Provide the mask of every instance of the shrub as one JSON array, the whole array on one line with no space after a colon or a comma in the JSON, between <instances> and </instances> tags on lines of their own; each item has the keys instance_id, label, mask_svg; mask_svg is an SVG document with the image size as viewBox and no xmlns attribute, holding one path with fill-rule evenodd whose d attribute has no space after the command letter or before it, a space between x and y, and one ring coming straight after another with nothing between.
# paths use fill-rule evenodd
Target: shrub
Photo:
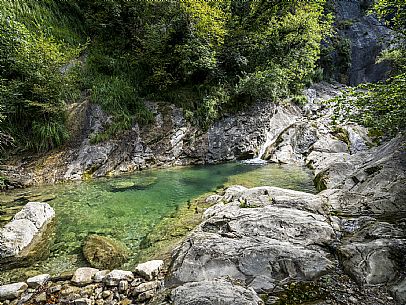
<instances>
[{"instance_id":1,"label":"shrub","mask_svg":"<svg viewBox=\"0 0 406 305\"><path fill-rule=\"evenodd\" d=\"M3 131L15 139L19 148L26 148L38 151L44 151L62 144L69 137L64 126L65 114L65 93L70 92L69 88L71 83L67 73L63 74L59 71L62 65L78 55L80 48L70 45L65 41L78 42L78 37L74 29L79 29L69 23L75 18L73 14L68 17L61 13L60 9L73 8L63 1L35 1L25 0L7 1L1 0L0 23L0 104L4 106L3 117L0 126ZM63 37L64 41L58 40Z\"/></svg>"},{"instance_id":2,"label":"shrub","mask_svg":"<svg viewBox=\"0 0 406 305\"><path fill-rule=\"evenodd\" d=\"M406 74L401 74L388 79L387 81L374 84L362 84L355 88L350 90L343 96L335 99L330 102L336 110L335 115L337 121L342 122L355 121L371 129L371 133L375 135L394 135L398 132L406 128L406 95Z\"/></svg>"},{"instance_id":3,"label":"shrub","mask_svg":"<svg viewBox=\"0 0 406 305\"><path fill-rule=\"evenodd\" d=\"M263 100L276 101L277 98L286 97L289 93L289 89L288 87L289 83L286 70L278 67L274 67L273 69L252 73L244 77L242 77L236 87L236 95L246 95L256 100Z\"/></svg>"}]
</instances>

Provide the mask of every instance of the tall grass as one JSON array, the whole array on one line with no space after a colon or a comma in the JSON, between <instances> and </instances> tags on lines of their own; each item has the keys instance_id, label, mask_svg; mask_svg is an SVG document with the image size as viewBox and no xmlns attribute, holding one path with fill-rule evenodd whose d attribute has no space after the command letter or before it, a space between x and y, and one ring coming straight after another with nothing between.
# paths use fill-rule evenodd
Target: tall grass
<instances>
[{"instance_id":1,"label":"tall grass","mask_svg":"<svg viewBox=\"0 0 406 305\"><path fill-rule=\"evenodd\" d=\"M81 77L83 81L84 88L91 89L91 101L101 106L103 110L112 115L113 119L109 126L105 126L104 132L92 135L91 142L96 143L107 140L125 130L130 129L132 125L136 122L142 125L150 123L153 119L153 115L144 104L144 100L140 96L140 90L137 84L138 77L136 67L130 63L131 59L124 56L118 56L109 50L104 50L102 46L98 45L92 45L88 58Z\"/></svg>"},{"instance_id":2,"label":"tall grass","mask_svg":"<svg viewBox=\"0 0 406 305\"><path fill-rule=\"evenodd\" d=\"M60 73L61 66L68 62L79 54L81 49L79 45L86 40L78 8L74 5L75 1L49 0L0 0L0 106L4 107L4 118L0 125L1 130L15 139L16 150L28 149L42 152L56 147L63 144L69 136L64 124L65 120L66 100L73 97L69 89L74 87L69 75Z\"/></svg>"},{"instance_id":3,"label":"tall grass","mask_svg":"<svg viewBox=\"0 0 406 305\"><path fill-rule=\"evenodd\" d=\"M36 151L44 152L54 148L60 146L69 138L69 134L66 129L63 120L62 122L54 121L49 121L47 122L33 122L32 126L33 128L33 141L29 142L33 147Z\"/></svg>"},{"instance_id":4,"label":"tall grass","mask_svg":"<svg viewBox=\"0 0 406 305\"><path fill-rule=\"evenodd\" d=\"M77 45L85 42L85 34L84 24L80 17L80 10L75 1L51 0L0 0L0 14L11 19L22 23L30 30L37 33L71 45Z\"/></svg>"}]
</instances>

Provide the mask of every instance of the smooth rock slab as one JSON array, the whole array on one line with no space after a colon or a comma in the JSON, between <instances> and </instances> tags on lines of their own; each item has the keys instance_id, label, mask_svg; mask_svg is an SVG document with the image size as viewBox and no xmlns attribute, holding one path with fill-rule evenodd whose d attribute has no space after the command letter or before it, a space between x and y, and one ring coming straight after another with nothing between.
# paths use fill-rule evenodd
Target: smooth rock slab
<instances>
[{"instance_id":1,"label":"smooth rock slab","mask_svg":"<svg viewBox=\"0 0 406 305\"><path fill-rule=\"evenodd\" d=\"M202 232L215 233L225 237L240 237L244 236L248 237L261 236L282 241L286 241L301 245L322 244L326 244L334 241L336 237L333 228L326 221L325 217L317 214L291 208L268 206L259 209L247 208L241 208L235 205L229 205L226 210L221 211L201 225Z\"/></svg>"},{"instance_id":2,"label":"smooth rock slab","mask_svg":"<svg viewBox=\"0 0 406 305\"><path fill-rule=\"evenodd\" d=\"M48 274L41 274L27 279L27 283L30 288L36 288L42 285L50 279L52 277Z\"/></svg>"},{"instance_id":3,"label":"smooth rock slab","mask_svg":"<svg viewBox=\"0 0 406 305\"><path fill-rule=\"evenodd\" d=\"M99 270L94 268L84 267L82 268L78 268L75 272L72 278L72 283L78 286L84 286L89 284L93 282L93 278L94 276Z\"/></svg>"},{"instance_id":4,"label":"smooth rock slab","mask_svg":"<svg viewBox=\"0 0 406 305\"><path fill-rule=\"evenodd\" d=\"M162 260L152 260L147 262L136 265L135 272L138 274L144 277L148 280L153 280L159 273L164 263Z\"/></svg>"},{"instance_id":5,"label":"smooth rock slab","mask_svg":"<svg viewBox=\"0 0 406 305\"><path fill-rule=\"evenodd\" d=\"M21 282L20 283L16 283L0 286L0 300L10 300L15 299L21 296L21 295L28 287L27 283Z\"/></svg>"},{"instance_id":6,"label":"smooth rock slab","mask_svg":"<svg viewBox=\"0 0 406 305\"><path fill-rule=\"evenodd\" d=\"M290 243L262 237L250 238L226 238L212 234L197 233L186 241L177 256L168 283L170 285L195 281L212 280L220 276L250 282L257 278L269 280L267 282L263 281L263 286L255 285L258 292L268 288L270 284L287 279L292 279L309 281L327 273L335 266L328 258L328 254L320 249L315 250Z\"/></svg>"},{"instance_id":7,"label":"smooth rock slab","mask_svg":"<svg viewBox=\"0 0 406 305\"><path fill-rule=\"evenodd\" d=\"M247 207L263 207L269 205L276 205L282 207L286 207L321 213L326 200L317 195L298 191L268 186L256 187L248 189L241 186L231 186L225 190L225 194L222 196L214 195L219 197L220 204L217 204L207 209L204 214L206 219L215 215L224 208L228 208L221 202L228 202L226 203L234 202L238 205L244 204Z\"/></svg>"},{"instance_id":8,"label":"smooth rock slab","mask_svg":"<svg viewBox=\"0 0 406 305\"><path fill-rule=\"evenodd\" d=\"M237 305L241 304L248 305L254 305L263 304L263 302L252 289L248 289L231 283L223 279L218 279L218 280L189 283L183 285L172 290L171 298L174 305Z\"/></svg>"},{"instance_id":9,"label":"smooth rock slab","mask_svg":"<svg viewBox=\"0 0 406 305\"><path fill-rule=\"evenodd\" d=\"M207 219L192 233L178 249L168 279L168 285L172 287L186 282L214 280L219 277L227 277L245 282L249 286L253 287L257 293L267 292L279 282L285 280L296 280L311 281L331 271L335 265L327 248L338 240L334 229L325 216L308 211L321 209L323 199L315 195L274 188L257 188L249 189L237 187L227 189L225 196L229 197L229 203L216 205L210 211L206 211ZM252 203L259 204L258 197L263 199L264 205L257 207L250 207ZM271 196L272 200L263 198Z\"/></svg>"}]
</instances>

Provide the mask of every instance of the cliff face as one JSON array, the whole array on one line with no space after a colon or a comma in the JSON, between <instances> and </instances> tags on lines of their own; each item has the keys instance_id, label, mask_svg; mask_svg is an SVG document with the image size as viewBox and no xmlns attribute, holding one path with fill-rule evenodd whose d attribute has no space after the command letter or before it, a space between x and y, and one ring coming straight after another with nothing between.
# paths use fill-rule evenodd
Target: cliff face
<instances>
[{"instance_id":1,"label":"cliff face","mask_svg":"<svg viewBox=\"0 0 406 305\"><path fill-rule=\"evenodd\" d=\"M147 126L141 127L135 124L132 129L113 139L96 144L91 144L91 139L94 134L104 130L111 118L103 112L99 106L86 101L71 106L70 118L74 140L61 150L52 152L38 159L17 161L14 165L2 166L2 173L18 185L26 186L68 180L78 180L120 174L148 168L178 165L203 164L229 161L239 159L250 159L258 155L260 150L266 152L262 157L274 162L302 164L307 161L306 157L310 152L318 150L318 140L328 135L330 142L321 143L322 149L335 149L327 147L332 143L336 143L340 152L349 153L354 152L335 136L328 119L318 117L320 113L330 112L320 102L339 94L340 87L324 84L319 84L306 91L309 102L303 109L294 104L284 103L277 105L269 103L256 103L246 111L224 117L215 123L206 132L194 127L183 117L183 111L173 105L153 103L147 105L155 115L154 122ZM354 135L352 141L359 141L362 149L366 148L364 132L360 129Z\"/></svg>"},{"instance_id":2,"label":"cliff face","mask_svg":"<svg viewBox=\"0 0 406 305\"><path fill-rule=\"evenodd\" d=\"M61 150L50 153L39 159L23 161L2 168L2 172L13 180L16 184L27 185L46 183L53 183L63 180L76 180L117 174L154 167L210 163L250 158L257 154L258 148L265 142L266 132L273 128L280 132L301 116L301 110L295 106L282 107L267 103L259 103L254 105L246 111L230 116L226 116L211 126L206 132L192 126L184 118L183 111L173 105L154 103L148 105L155 117L153 123L147 126L141 127L135 124L132 129L111 140L95 144L91 144L92 135L103 130L110 119L97 105L85 101L71 107L70 114L72 126L81 128L74 130L75 138L69 145Z\"/></svg>"},{"instance_id":3,"label":"cliff face","mask_svg":"<svg viewBox=\"0 0 406 305\"><path fill-rule=\"evenodd\" d=\"M348 59L338 58L343 56L337 48L333 52L333 63L338 65L340 61L350 60L349 65L344 79L335 73L335 78L340 81L344 81L350 85L356 85L367 82L376 82L385 79L390 70L390 66L386 63L376 63L377 58L381 51L389 47L393 37L391 31L386 27L372 14L368 12L371 6L373 1L365 0L335 0L333 4L336 16L335 25L338 32L338 36L341 41L347 41L350 43L344 47L349 49ZM346 54L347 50L340 50Z\"/></svg>"}]
</instances>

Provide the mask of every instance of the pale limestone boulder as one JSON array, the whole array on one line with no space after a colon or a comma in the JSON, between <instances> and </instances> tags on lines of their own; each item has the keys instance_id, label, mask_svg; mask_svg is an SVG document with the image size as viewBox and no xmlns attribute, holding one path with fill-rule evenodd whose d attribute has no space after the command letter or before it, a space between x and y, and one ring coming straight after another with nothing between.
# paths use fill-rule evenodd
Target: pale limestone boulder
<instances>
[{"instance_id":1,"label":"pale limestone boulder","mask_svg":"<svg viewBox=\"0 0 406 305\"><path fill-rule=\"evenodd\" d=\"M55 212L49 204L40 202L28 202L24 208L14 216L14 220L23 219L28 220L34 224L37 229L39 229L45 225L51 219L55 216Z\"/></svg>"},{"instance_id":2,"label":"pale limestone boulder","mask_svg":"<svg viewBox=\"0 0 406 305\"><path fill-rule=\"evenodd\" d=\"M16 283L0 286L0 300L10 300L15 299L21 296L21 295L28 287L27 283L22 282L18 282L20 283Z\"/></svg>"},{"instance_id":3,"label":"pale limestone boulder","mask_svg":"<svg viewBox=\"0 0 406 305\"><path fill-rule=\"evenodd\" d=\"M16 256L25 248L31 243L34 237L39 231L33 223L26 219L18 219L11 222L4 226L0 233L0 258L6 258Z\"/></svg>"},{"instance_id":4,"label":"pale limestone boulder","mask_svg":"<svg viewBox=\"0 0 406 305\"><path fill-rule=\"evenodd\" d=\"M164 264L165 263L161 260L152 260L147 262L136 265L135 272L138 274L144 277L148 280L152 280L157 277Z\"/></svg>"},{"instance_id":5,"label":"pale limestone boulder","mask_svg":"<svg viewBox=\"0 0 406 305\"><path fill-rule=\"evenodd\" d=\"M93 282L93 278L94 276L99 270L94 268L84 267L82 268L78 268L75 272L71 280L73 284L77 285L78 286L84 286L89 284Z\"/></svg>"},{"instance_id":6,"label":"pale limestone boulder","mask_svg":"<svg viewBox=\"0 0 406 305\"><path fill-rule=\"evenodd\" d=\"M41 286L48 281L51 277L49 274L41 274L27 279L27 283L30 288L36 288L40 286Z\"/></svg>"},{"instance_id":7,"label":"pale limestone boulder","mask_svg":"<svg viewBox=\"0 0 406 305\"><path fill-rule=\"evenodd\" d=\"M124 280L128 281L132 281L134 278L134 276L132 272L131 271L127 271L119 270L115 269L108 273L103 280L104 283L108 286L116 286L118 285L120 281Z\"/></svg>"},{"instance_id":8,"label":"pale limestone boulder","mask_svg":"<svg viewBox=\"0 0 406 305\"><path fill-rule=\"evenodd\" d=\"M54 231L54 224L55 212L49 204L40 202L29 202L22 210L15 215L11 222L5 225L0 231L0 267L6 269L20 266L29 265L37 260L46 258L49 254L49 247L52 241L52 235Z\"/></svg>"}]
</instances>

